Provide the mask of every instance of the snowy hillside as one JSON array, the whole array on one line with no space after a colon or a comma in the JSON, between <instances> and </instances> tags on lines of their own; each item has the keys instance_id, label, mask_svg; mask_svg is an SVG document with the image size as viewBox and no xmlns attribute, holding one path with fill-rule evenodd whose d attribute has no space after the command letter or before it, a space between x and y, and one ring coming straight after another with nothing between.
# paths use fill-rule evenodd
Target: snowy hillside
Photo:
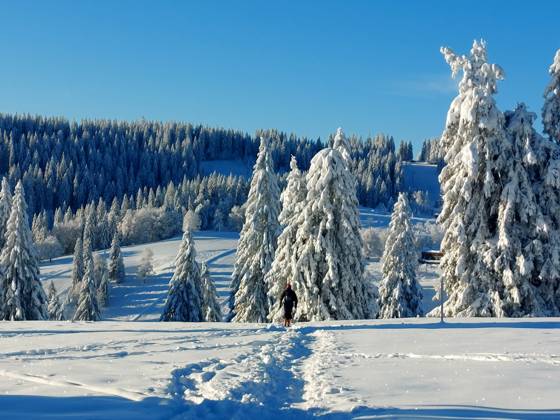
<instances>
[{"instance_id":1,"label":"snowy hillside","mask_svg":"<svg viewBox=\"0 0 560 420\"><path fill-rule=\"evenodd\" d=\"M2 354L0 360L0 417L8 419L52 418L185 419L311 418L324 413L326 418L477 418L556 419L560 416L557 394L560 384L560 319L504 320L455 320L442 326L434 319L403 320L332 322L298 325L289 331L274 327L251 324L112 323L20 322L15 330L13 323L0 323Z\"/></svg>"},{"instance_id":2,"label":"snowy hillside","mask_svg":"<svg viewBox=\"0 0 560 420\"><path fill-rule=\"evenodd\" d=\"M124 247L122 249L127 278L122 284L111 286L109 305L102 313L103 320L128 321L155 321L159 320L174 267L174 261L182 238L178 237L164 241ZM239 234L234 232L210 232L195 232L194 236L198 262L208 262L210 273L217 289L219 298L223 301L228 295ZM72 263L72 256L63 256L41 264L41 278L45 287L52 280L61 297L66 295L67 290L71 283ZM436 268L424 268L420 269L420 280L424 287L424 301L426 308L431 308L437 303L431 302L437 277ZM360 208L360 215L362 227L387 227L391 217L390 213L382 213L366 208ZM143 252L147 247L154 252L154 264L155 275L151 276L144 282L136 279L136 273ZM365 268L376 282L381 278L379 261L369 261ZM420 223L431 219L413 218L413 223ZM105 250L96 252L102 254L109 252Z\"/></svg>"}]
</instances>

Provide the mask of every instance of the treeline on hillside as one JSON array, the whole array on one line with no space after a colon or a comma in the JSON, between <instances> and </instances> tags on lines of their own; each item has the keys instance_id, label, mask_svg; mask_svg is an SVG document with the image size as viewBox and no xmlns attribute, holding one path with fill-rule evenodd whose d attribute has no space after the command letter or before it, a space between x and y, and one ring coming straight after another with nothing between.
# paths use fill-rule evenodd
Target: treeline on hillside
<instances>
[{"instance_id":1,"label":"treeline on hillside","mask_svg":"<svg viewBox=\"0 0 560 420\"><path fill-rule=\"evenodd\" d=\"M270 140L271 154L277 171L281 173L288 169L291 155L295 156L303 170L307 170L311 158L325 146L320 139L310 140L272 130L257 132L254 136L238 131L174 122L165 123L142 120L131 122L100 120L85 120L79 123L60 118L46 118L38 116L0 114L0 175L6 176L12 188L22 178L25 189L29 215L44 212L51 228L56 210L76 212L80 208L102 200L108 206L115 198L121 203L126 195L136 197L139 190L148 195L151 188L155 193L172 183L176 187L203 175L200 163L204 161L233 159L245 161L250 167L257 154L260 135ZM399 161L412 159L412 145L403 142L397 152L392 136L379 136L363 141L357 138L352 139L351 153L356 163L354 169L358 182L360 204L374 207L380 204L391 206L399 189Z\"/></svg>"}]
</instances>

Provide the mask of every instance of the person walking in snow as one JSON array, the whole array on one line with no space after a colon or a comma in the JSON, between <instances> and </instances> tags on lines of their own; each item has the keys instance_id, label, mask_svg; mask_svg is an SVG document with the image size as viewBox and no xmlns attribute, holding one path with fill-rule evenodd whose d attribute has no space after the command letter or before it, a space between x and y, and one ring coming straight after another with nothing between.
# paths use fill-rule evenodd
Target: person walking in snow
<instances>
[{"instance_id":1,"label":"person walking in snow","mask_svg":"<svg viewBox=\"0 0 560 420\"><path fill-rule=\"evenodd\" d=\"M280 298L280 307L284 306L284 327L291 327L291 322L293 318L293 311L296 311L298 301L296 293L293 290L290 283L288 283Z\"/></svg>"}]
</instances>

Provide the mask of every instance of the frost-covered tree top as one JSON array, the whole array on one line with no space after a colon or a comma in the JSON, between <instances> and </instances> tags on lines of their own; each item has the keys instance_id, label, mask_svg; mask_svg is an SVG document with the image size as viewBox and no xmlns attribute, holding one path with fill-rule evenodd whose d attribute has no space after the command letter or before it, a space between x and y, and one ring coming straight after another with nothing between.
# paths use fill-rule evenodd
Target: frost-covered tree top
<instances>
[{"instance_id":1,"label":"frost-covered tree top","mask_svg":"<svg viewBox=\"0 0 560 420\"><path fill-rule=\"evenodd\" d=\"M463 142L458 140L464 140L461 136L457 137L457 133L466 131L468 125L481 124L481 128L489 130L499 125L500 114L496 107L493 96L497 91L497 81L504 79L504 73L499 65L487 63L486 41L474 41L470 56L458 55L446 46L440 49L446 61L450 66L453 78L462 71L462 77L459 83L459 95L452 101L447 115L446 128L441 139L441 145L445 154L449 153L448 161L459 152ZM484 115L475 111L487 109Z\"/></svg>"},{"instance_id":2,"label":"frost-covered tree top","mask_svg":"<svg viewBox=\"0 0 560 420\"><path fill-rule=\"evenodd\" d=\"M343 158L347 163L350 169L352 165L352 160L350 150L351 150L350 145L341 127L339 127L336 132L333 143L333 149L338 150L341 154Z\"/></svg>"},{"instance_id":3,"label":"frost-covered tree top","mask_svg":"<svg viewBox=\"0 0 560 420\"><path fill-rule=\"evenodd\" d=\"M302 320L355 319L370 317L371 297L363 273L362 243L359 230L360 226L354 180L349 171L346 161L338 150L327 148L316 154L306 177L307 195L304 208L300 211L294 222L297 226L296 237L293 252L297 257L292 284L299 300L296 318Z\"/></svg>"},{"instance_id":4,"label":"frost-covered tree top","mask_svg":"<svg viewBox=\"0 0 560 420\"><path fill-rule=\"evenodd\" d=\"M421 305L422 301L422 289L416 279L417 257L413 228L411 222L411 211L405 193L400 193L392 214L385 246L382 269L383 276L379 290L379 304L380 308L379 317L384 318L416 317L423 314Z\"/></svg>"},{"instance_id":5,"label":"frost-covered tree top","mask_svg":"<svg viewBox=\"0 0 560 420\"><path fill-rule=\"evenodd\" d=\"M551 79L549 84L545 90L544 95L545 99L542 111L542 119L545 133L556 142L560 144L560 50L558 50L555 55L554 60L549 69Z\"/></svg>"},{"instance_id":6,"label":"frost-covered tree top","mask_svg":"<svg viewBox=\"0 0 560 420\"><path fill-rule=\"evenodd\" d=\"M444 200L439 220L445 231L442 243L443 258L441 264L448 299L445 305L446 314L452 316L495 316L502 315L499 292L500 286L497 276L492 270L495 227L501 191L501 182L499 178L507 166L508 144L504 129L504 117L497 107L493 95L497 92L496 82L503 78L503 72L498 65L487 63L486 43L474 41L470 56L459 56L446 47L441 49L455 76L460 70L464 74L459 85L459 95L453 100L448 113L446 127L442 137L446 152L445 157L446 165L440 176Z\"/></svg>"},{"instance_id":7,"label":"frost-covered tree top","mask_svg":"<svg viewBox=\"0 0 560 420\"><path fill-rule=\"evenodd\" d=\"M175 262L175 270L171 280L167 298L165 304L160 321L200 322L204 320L204 315L202 311L202 301L200 281L200 269L195 259L196 253L192 236L191 231L187 229L183 235L181 244Z\"/></svg>"},{"instance_id":8,"label":"frost-covered tree top","mask_svg":"<svg viewBox=\"0 0 560 420\"><path fill-rule=\"evenodd\" d=\"M284 290L287 283L292 281L296 255L294 252L295 235L297 230L297 225L295 220L303 207L304 207L307 193L305 178L297 166L296 158L292 157L290 164L290 171L287 177L287 185L281 195L282 210L279 216L279 222L283 226L283 230L278 239L273 263L271 269L267 274L265 279L268 287L269 309L269 319L275 321L279 320L282 315L282 311L278 304L278 300Z\"/></svg>"},{"instance_id":9,"label":"frost-covered tree top","mask_svg":"<svg viewBox=\"0 0 560 420\"><path fill-rule=\"evenodd\" d=\"M42 286L39 276L39 265L29 226L22 182L20 181L15 188L10 215L6 225L5 244L0 255L0 265L3 270L0 287L3 297L2 318L6 320L43 320L48 319L47 297Z\"/></svg>"},{"instance_id":10,"label":"frost-covered tree top","mask_svg":"<svg viewBox=\"0 0 560 420\"><path fill-rule=\"evenodd\" d=\"M262 137L258 156L253 171L249 193L246 205L245 220L240 236L232 279L233 307L234 321L243 322L265 322L268 314L267 289L264 279L265 275L270 269L273 261L279 229L278 217L280 212L280 194L277 176L274 171L272 159L267 139Z\"/></svg>"},{"instance_id":11,"label":"frost-covered tree top","mask_svg":"<svg viewBox=\"0 0 560 420\"><path fill-rule=\"evenodd\" d=\"M286 187L281 194L280 199L282 206L282 210L279 216L279 221L282 226L286 226L297 212L297 207L301 207L304 203L307 192L305 182L305 178L298 167L296 158L293 155L290 162L290 171L288 174L286 181Z\"/></svg>"}]
</instances>

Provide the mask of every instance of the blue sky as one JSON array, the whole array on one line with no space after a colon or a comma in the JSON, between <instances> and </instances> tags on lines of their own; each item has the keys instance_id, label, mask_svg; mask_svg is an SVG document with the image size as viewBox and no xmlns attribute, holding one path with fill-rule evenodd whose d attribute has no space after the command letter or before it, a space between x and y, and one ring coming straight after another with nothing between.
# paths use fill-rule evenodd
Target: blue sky
<instances>
[{"instance_id":1,"label":"blue sky","mask_svg":"<svg viewBox=\"0 0 560 420\"><path fill-rule=\"evenodd\" d=\"M365 136L381 132L414 142L415 150L424 138L441 135L448 106L456 91L449 70L438 50L442 44L466 54L475 37L487 39L490 59L504 67L507 79L500 84L498 102L503 111L524 100L533 111L540 112L542 93L548 80L547 70L560 43L558 21L560 2L477 1L461 2L439 1L195 1L0 1L2 17L0 21L0 112L63 116L73 119L89 118L179 120L253 132L258 128L276 128L303 136L323 138L341 124L346 132Z\"/></svg>"}]
</instances>

